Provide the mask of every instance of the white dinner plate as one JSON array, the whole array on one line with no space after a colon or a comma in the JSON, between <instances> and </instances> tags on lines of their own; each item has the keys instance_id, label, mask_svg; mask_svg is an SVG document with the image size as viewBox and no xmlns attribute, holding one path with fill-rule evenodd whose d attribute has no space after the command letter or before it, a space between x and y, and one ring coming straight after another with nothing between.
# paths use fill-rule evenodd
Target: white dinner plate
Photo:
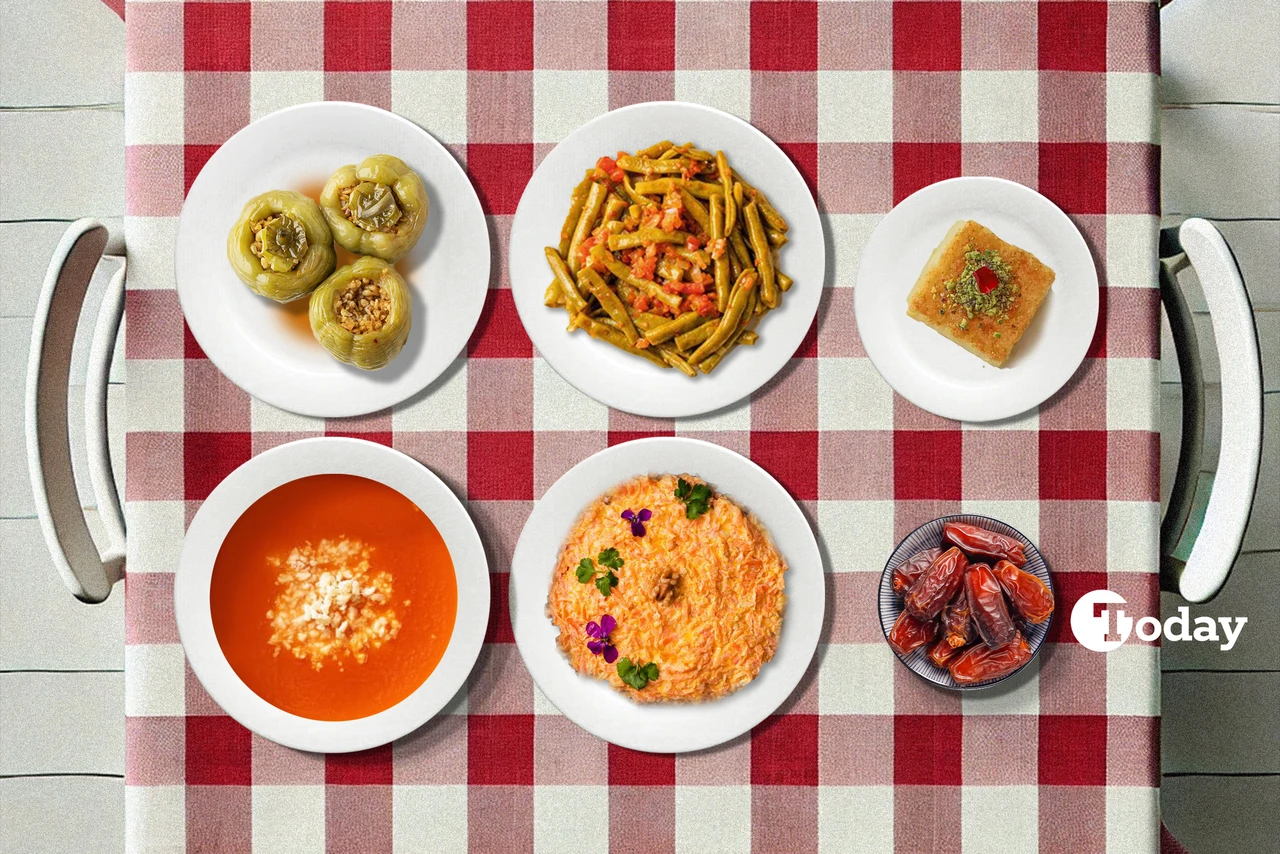
<instances>
[{"instance_id":1,"label":"white dinner plate","mask_svg":"<svg viewBox=\"0 0 1280 854\"><path fill-rule=\"evenodd\" d=\"M379 746L409 733L428 721L460 691L478 656L489 619L490 585L486 556L475 525L457 497L435 474L414 459L385 446L353 438L323 437L295 441L270 449L244 463L219 484L199 508L186 532L174 585L175 614L180 638L191 669L213 700L242 725L269 740L299 750L333 753L357 751ZM398 704L369 717L340 721L318 721L285 712L254 693L232 669L217 640L211 615L210 592L214 565L225 536L247 508L272 489L302 477L332 473L357 475L374 480L400 492L422 510L442 536L453 563L457 582L457 610L452 635L441 660L420 687Z\"/></svg>"},{"instance_id":2,"label":"white dinner plate","mask_svg":"<svg viewBox=\"0 0 1280 854\"><path fill-rule=\"evenodd\" d=\"M535 505L514 551L510 583L510 613L517 646L539 690L569 719L596 736L623 747L648 752L677 753L709 748L745 733L778 708L796 688L815 652L824 617L825 591L822 560L812 529L794 500L774 478L750 460L720 446L688 438L661 437L633 440L596 453L563 475ZM688 472L704 479L716 490L758 516L787 565L782 629L775 655L747 686L720 699L698 703L664 703L638 704L602 681L577 674L557 645L558 630L547 614L548 593L563 542L586 506L614 487L639 475Z\"/></svg>"},{"instance_id":3,"label":"white dinner plate","mask_svg":"<svg viewBox=\"0 0 1280 854\"><path fill-rule=\"evenodd\" d=\"M367 105L342 102L316 102L283 109L258 119L232 136L210 158L190 188L179 219L175 255L176 288L187 323L203 351L230 380L253 396L276 407L315 417L353 416L380 410L405 400L425 388L449 366L468 341L485 303L490 269L489 235L481 205L465 172L450 153L427 132L401 116ZM412 294L412 329L402 351L388 367L368 372L336 361L311 335L302 298L284 307L253 292L237 278L227 259L226 238L247 200L270 189L296 189L316 198L330 175L340 167L380 153L398 156L422 177L431 202L426 229L412 251L396 264Z\"/></svg>"},{"instance_id":4,"label":"white dinner plate","mask_svg":"<svg viewBox=\"0 0 1280 854\"><path fill-rule=\"evenodd\" d=\"M514 301L524 327L543 358L572 385L603 404L628 412L655 417L693 416L723 408L747 396L771 379L795 353L816 317L825 275L825 242L815 201L797 168L771 139L743 120L711 107L681 102L651 102L622 107L590 121L566 137L543 159L526 187L514 217L510 241L510 272ZM761 320L757 345L739 347L710 374L690 378L674 369L664 370L580 332L568 334L565 310L544 306L543 295L552 277L544 253L545 247L557 245L573 189L601 156L640 149L665 139L725 152L730 165L763 193L789 224L788 243L779 251L779 268L795 280L779 308Z\"/></svg>"},{"instance_id":5,"label":"white dinner plate","mask_svg":"<svg viewBox=\"0 0 1280 854\"><path fill-rule=\"evenodd\" d=\"M931 184L900 202L875 228L863 252L854 294L856 323L866 353L887 383L917 406L944 417L973 422L991 421L1015 416L1043 402L1059 390L1080 367L1094 334L1099 310L1098 278L1093 258L1080 232L1062 211L1038 192L1002 178L962 177ZM976 220L1004 240L1030 252L1055 271L1056 278L1037 314L1002 369L995 367L906 314L907 297L930 256L956 220Z\"/></svg>"}]
</instances>

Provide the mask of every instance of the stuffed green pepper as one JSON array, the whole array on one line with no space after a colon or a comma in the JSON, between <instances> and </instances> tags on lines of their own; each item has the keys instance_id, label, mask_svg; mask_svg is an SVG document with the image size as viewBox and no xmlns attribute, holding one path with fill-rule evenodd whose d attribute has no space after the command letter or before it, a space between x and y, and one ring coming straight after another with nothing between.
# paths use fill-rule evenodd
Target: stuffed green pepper
<instances>
[{"instance_id":1,"label":"stuffed green pepper","mask_svg":"<svg viewBox=\"0 0 1280 854\"><path fill-rule=\"evenodd\" d=\"M340 268L312 293L309 305L309 319L315 337L336 359L365 370L374 370L389 364L399 353L408 337L411 325L411 297L405 281L387 262L375 257L362 257L353 264Z\"/></svg>"},{"instance_id":2,"label":"stuffed green pepper","mask_svg":"<svg viewBox=\"0 0 1280 854\"><path fill-rule=\"evenodd\" d=\"M390 262L398 260L409 252L423 233L429 213L429 198L421 178L399 159L389 155L372 155L357 165L345 165L331 176L321 194L320 205L338 244L355 254L378 257Z\"/></svg>"},{"instance_id":3,"label":"stuffed green pepper","mask_svg":"<svg viewBox=\"0 0 1280 854\"><path fill-rule=\"evenodd\" d=\"M247 202L228 236L228 258L237 276L256 293L282 303L304 296L311 291L333 272L336 263L331 232L319 207L311 198L293 191L275 190L259 195Z\"/></svg>"}]
</instances>

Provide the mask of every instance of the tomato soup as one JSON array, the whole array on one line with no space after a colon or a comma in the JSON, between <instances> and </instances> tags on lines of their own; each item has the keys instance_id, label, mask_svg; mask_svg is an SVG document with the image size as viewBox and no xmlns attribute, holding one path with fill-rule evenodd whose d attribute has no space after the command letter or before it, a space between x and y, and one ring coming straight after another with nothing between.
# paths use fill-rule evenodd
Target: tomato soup
<instances>
[{"instance_id":1,"label":"tomato soup","mask_svg":"<svg viewBox=\"0 0 1280 854\"><path fill-rule=\"evenodd\" d=\"M250 506L231 528L218 552L212 575L210 597L213 626L221 649L239 678L260 697L288 713L317 720L349 720L372 715L395 705L421 686L440 661L452 635L457 609L457 582L449 551L433 523L413 502L389 486L355 475L327 474L301 478L274 489Z\"/></svg>"}]
</instances>

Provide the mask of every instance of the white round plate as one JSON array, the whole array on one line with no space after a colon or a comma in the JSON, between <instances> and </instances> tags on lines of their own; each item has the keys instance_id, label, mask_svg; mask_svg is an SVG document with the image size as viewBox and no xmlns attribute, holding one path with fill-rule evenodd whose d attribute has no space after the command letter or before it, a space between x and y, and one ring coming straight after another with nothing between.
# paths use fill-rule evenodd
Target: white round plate
<instances>
[{"instance_id":1,"label":"white round plate","mask_svg":"<svg viewBox=\"0 0 1280 854\"><path fill-rule=\"evenodd\" d=\"M814 198L794 164L772 140L745 121L711 107L681 102L649 102L620 108L594 119L567 136L543 159L526 187L514 217L510 241L510 274L514 300L523 325L537 349L557 373L585 394L615 409L653 417L691 416L714 411L744 398L772 378L796 352L815 318L825 277L825 241ZM690 378L673 369L664 370L579 332L566 333L567 317L563 309L545 307L542 297L552 276L544 254L545 247L557 245L573 189L601 156L639 149L665 139L724 151L731 166L761 190L787 221L789 243L779 251L779 267L795 280L779 307L760 322L758 344L739 348L710 374Z\"/></svg>"},{"instance_id":2,"label":"white round plate","mask_svg":"<svg viewBox=\"0 0 1280 854\"><path fill-rule=\"evenodd\" d=\"M510 613L517 646L538 688L566 717L599 738L638 751L674 753L706 749L744 734L778 708L795 689L814 656L824 617L825 591L822 560L812 529L794 500L774 478L750 460L720 446L688 438L659 437L625 442L594 454L563 475L536 504L515 547L510 582ZM558 630L547 614L548 592L563 542L586 505L617 485L640 475L689 472L705 479L715 489L758 516L787 564L782 630L775 656L746 687L718 700L696 703L637 704L604 682L577 674L557 645Z\"/></svg>"},{"instance_id":3,"label":"white round plate","mask_svg":"<svg viewBox=\"0 0 1280 854\"><path fill-rule=\"evenodd\" d=\"M449 152L427 132L401 116L367 105L342 102L316 102L283 109L260 118L235 134L213 154L192 185L182 209L176 238L175 271L178 294L187 323L203 351L230 380L253 396L276 407L315 417L355 416L387 408L419 392L439 376L465 346L481 314L488 287L490 263L489 236L481 205L465 172ZM271 189L294 189L316 196L334 170L380 152L398 156L422 177L431 200L427 228L411 252L396 264L412 293L412 331L400 355L386 368L368 372L338 362L315 341L304 318L290 317L285 307L254 293L236 277L226 257L227 236L247 200ZM287 306L300 311L305 298Z\"/></svg>"},{"instance_id":4,"label":"white round plate","mask_svg":"<svg viewBox=\"0 0 1280 854\"><path fill-rule=\"evenodd\" d=\"M879 373L897 392L921 408L944 417L973 422L991 421L1015 416L1045 401L1065 384L1080 366L1095 332L1099 306L1098 278L1093 258L1080 232L1063 212L1038 192L1008 180L988 177L959 177L929 185L900 202L875 228L863 252L854 294L856 322L863 346ZM1051 290L1003 368L994 367L905 313L907 297L931 254L957 220L974 219L1006 241L1032 253L1057 273Z\"/></svg>"},{"instance_id":5,"label":"white round plate","mask_svg":"<svg viewBox=\"0 0 1280 854\"><path fill-rule=\"evenodd\" d=\"M473 521L452 491L424 465L391 448L358 439L324 437L295 441L267 451L247 461L223 480L202 504L186 532L174 586L175 612L180 638L191 669L214 701L242 725L267 739L298 750L332 753L351 752L383 745L416 729L434 716L461 689L479 654L489 617L490 587L486 556ZM319 721L290 714L265 701L245 685L230 666L216 638L210 610L210 589L214 564L224 538L246 509L270 490L302 477L330 473L359 475L383 483L407 497L427 515L442 536L453 562L457 581L457 615L452 635L441 661L417 690L391 708L364 718L342 721Z\"/></svg>"}]
</instances>

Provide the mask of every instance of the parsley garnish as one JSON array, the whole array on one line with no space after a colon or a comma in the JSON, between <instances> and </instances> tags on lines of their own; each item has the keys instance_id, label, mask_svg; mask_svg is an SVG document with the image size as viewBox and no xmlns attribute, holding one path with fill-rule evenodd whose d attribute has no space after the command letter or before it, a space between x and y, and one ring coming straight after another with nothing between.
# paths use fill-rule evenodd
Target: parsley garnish
<instances>
[{"instance_id":1,"label":"parsley garnish","mask_svg":"<svg viewBox=\"0 0 1280 854\"><path fill-rule=\"evenodd\" d=\"M628 685L637 690L643 690L650 681L656 681L659 675L658 667L654 661L639 667L628 658L624 657L617 662L617 671L620 678Z\"/></svg>"},{"instance_id":2,"label":"parsley garnish","mask_svg":"<svg viewBox=\"0 0 1280 854\"><path fill-rule=\"evenodd\" d=\"M686 517L692 521L707 512L712 497L710 489L705 483L693 485L680 477L674 495L686 504Z\"/></svg>"},{"instance_id":3,"label":"parsley garnish","mask_svg":"<svg viewBox=\"0 0 1280 854\"><path fill-rule=\"evenodd\" d=\"M610 594L612 589L618 585L618 577L613 571L622 567L624 562L615 548L610 548L602 551L597 557L599 564L607 569L597 569L595 563L589 558L583 558L576 569L575 574L580 583L588 583L594 581L595 585L602 595L607 598Z\"/></svg>"}]
</instances>

